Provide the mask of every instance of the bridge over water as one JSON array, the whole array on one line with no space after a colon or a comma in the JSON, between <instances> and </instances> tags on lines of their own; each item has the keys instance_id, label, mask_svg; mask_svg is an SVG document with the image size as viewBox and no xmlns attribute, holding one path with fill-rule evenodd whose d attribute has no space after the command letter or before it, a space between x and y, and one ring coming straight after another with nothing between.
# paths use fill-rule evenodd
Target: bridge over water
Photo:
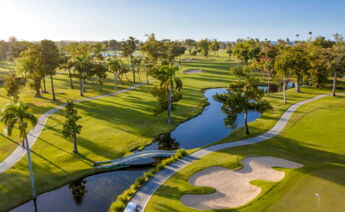
<instances>
[{"instance_id":1,"label":"bridge over water","mask_svg":"<svg viewBox=\"0 0 345 212\"><path fill-rule=\"evenodd\" d=\"M175 155L176 151L158 150L149 150L147 151L140 151L131 155L121 158L113 160L104 161L96 162L93 165L97 168L118 168L127 167L131 165L135 162L143 159L155 157L169 157Z\"/></svg>"}]
</instances>

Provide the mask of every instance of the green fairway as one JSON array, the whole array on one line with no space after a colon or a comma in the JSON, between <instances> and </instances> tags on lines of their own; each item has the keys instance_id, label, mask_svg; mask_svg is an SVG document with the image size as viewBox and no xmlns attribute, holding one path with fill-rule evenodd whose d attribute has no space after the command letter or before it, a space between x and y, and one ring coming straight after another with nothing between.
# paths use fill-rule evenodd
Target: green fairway
<instances>
[{"instance_id":1,"label":"green fairway","mask_svg":"<svg viewBox=\"0 0 345 212\"><path fill-rule=\"evenodd\" d=\"M48 119L46 126L32 149L35 176L38 193L50 190L78 178L93 174L99 171L92 168L92 162L118 158L130 153L134 149L141 148L150 143L155 136L161 133L166 132L176 127L178 123L198 114L206 103L201 90L206 88L219 87L226 87L233 77L229 75L229 67L235 64L236 60L230 59L220 52L221 57L205 57L198 56L188 62L183 62L179 74L184 84L182 99L173 113L174 124L170 126L166 124L166 112L158 116L153 116L152 111L156 101L150 92L152 85L144 85L134 90L114 96L76 104L82 118L79 123L84 127L79 137L79 155L72 154L73 143L62 136L63 111L59 111ZM54 79L58 101L52 101L50 93L43 94L43 98L34 98L34 91L28 87L23 88L20 96L21 100L29 104L32 111L37 117L52 108L65 102L67 98L78 99L114 92L111 73L108 76L103 87L103 92L99 92L97 81L93 83L88 83L86 97L80 97L78 79L74 79L75 90L70 89L67 72L59 71ZM31 198L26 157L5 173L0 174L1 185L0 189L6 193L5 197L0 199L0 206L6 210L15 206ZM272 103L274 110L264 113L257 121L250 123L252 136L262 133L272 127L286 108L292 104L329 91L320 89L308 88L303 88L303 93L295 93L292 89L288 93L289 104L283 105L280 93L271 94L267 99ZM10 154L16 146L18 139L16 131L11 139L0 133L0 161ZM242 129L238 129L231 136L218 142L227 142L244 138ZM183 70L202 68L203 72L194 74L183 74ZM10 99L4 95L3 89L1 89L0 104L5 105ZM124 89L134 84L125 80L125 84L118 87ZM183 55L181 61L190 59L190 55ZM50 80L46 79L47 89L50 92ZM145 81L144 72L140 78ZM127 73L130 80L132 73Z\"/></svg>"},{"instance_id":2,"label":"green fairway","mask_svg":"<svg viewBox=\"0 0 345 212\"><path fill-rule=\"evenodd\" d=\"M225 58L220 57L197 62L184 63L179 74L184 84L183 97L173 114L174 124L170 126L166 124L166 113L154 117L152 112L155 100L150 91L152 85L145 85L131 91L114 96L76 104L82 118L79 123L84 127L79 137L79 155L72 154L72 141L66 139L61 135L63 116L63 111L59 111L48 119L46 126L32 149L35 176L38 192L43 192L57 187L75 179L97 172L92 166L92 162L118 158L137 148L149 144L156 135L171 130L180 122L198 114L206 103L201 90L210 87L226 87L231 79L228 69L233 64ZM26 158L24 158L6 173L0 174L0 189L6 192L6 196L0 199L1 208L8 209L30 199L30 188ZM77 82L73 91L68 88L68 79L65 72L59 72L55 78L58 102L50 101L50 94L44 94L42 98L33 98L34 92L28 88L24 88L20 98L29 104L34 113L38 116L54 106L64 103L66 98L80 98ZM6 157L15 147L16 135L12 136L11 141L2 134L0 145L0 159ZM88 85L86 96L93 96L101 94L98 90L98 84ZM205 72L195 75L183 75L183 69L202 68ZM103 93L113 92L111 77L110 75L105 84ZM9 101L7 97L2 96L0 102L4 104ZM134 84L126 83L121 89ZM49 92L49 83L47 79L47 87ZM17 193L18 189L22 192Z\"/></svg>"},{"instance_id":3,"label":"green fairway","mask_svg":"<svg viewBox=\"0 0 345 212\"><path fill-rule=\"evenodd\" d=\"M225 211L316 211L317 203L316 193L321 194L320 211L344 211L345 207L343 203L345 199L343 195L345 191L345 146L343 138L345 137L345 123L341 117L345 117L345 97L327 97L303 106L294 114L285 130L278 136L258 144L228 149L212 153L197 161L178 172L171 178L158 190L149 203L145 211L174 211L175 207L182 211L197 211L183 205L180 201L181 195L189 193L212 193L213 189L205 187L195 187L187 183L188 178L197 172L211 166L221 166L233 169L239 169L242 165L238 162L247 156L273 156L303 163L304 167L296 170L278 169L287 171L284 179L277 183L258 181L251 182L263 189L260 195L250 203L240 208ZM252 124L252 129L257 130L262 125L255 125L264 119L260 119ZM231 140L238 137L234 135Z\"/></svg>"}]
</instances>

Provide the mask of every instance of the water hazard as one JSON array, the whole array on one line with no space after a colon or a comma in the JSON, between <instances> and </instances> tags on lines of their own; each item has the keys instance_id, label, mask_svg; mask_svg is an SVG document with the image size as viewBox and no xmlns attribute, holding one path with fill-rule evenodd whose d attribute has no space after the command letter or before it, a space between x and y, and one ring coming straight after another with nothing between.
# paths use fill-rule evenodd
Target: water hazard
<instances>
[{"instance_id":1,"label":"water hazard","mask_svg":"<svg viewBox=\"0 0 345 212\"><path fill-rule=\"evenodd\" d=\"M138 168L127 168L123 170L112 171L94 175L71 183L62 187L49 192L44 193L38 196L36 203L36 207L37 211L62 212L68 212L81 211L86 212L90 211L106 212L111 204L116 198L121 193L134 183L135 179L143 174L143 173L151 167L149 166ZM227 89L222 88L218 89L207 89L204 94L210 104L205 107L201 114L179 125L170 133L159 135L152 144L143 150L163 149L168 150L174 150L180 148L188 149L201 147L219 140L229 135L234 129L244 126L243 114L240 114L236 122L237 127L233 128L224 125L225 114L221 110L221 104L212 99L216 93L224 93ZM35 211L34 201L30 201L12 210L12 212L30 212ZM248 121L252 121L258 118L261 114L254 112L249 113ZM152 164L156 159L141 160L140 164Z\"/></svg>"}]
</instances>

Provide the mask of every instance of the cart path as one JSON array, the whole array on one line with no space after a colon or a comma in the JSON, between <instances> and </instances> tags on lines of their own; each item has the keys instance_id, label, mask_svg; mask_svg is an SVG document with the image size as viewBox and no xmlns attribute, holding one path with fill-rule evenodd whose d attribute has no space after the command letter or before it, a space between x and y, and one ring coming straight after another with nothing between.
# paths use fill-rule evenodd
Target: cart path
<instances>
[{"instance_id":1,"label":"cart path","mask_svg":"<svg viewBox=\"0 0 345 212\"><path fill-rule=\"evenodd\" d=\"M32 147L43 130L47 120L50 116L51 115L60 110L63 109L66 104L62 104L62 105L55 107L46 112L38 118L38 121L36 125L31 129L27 135L28 141L30 148L32 148ZM22 146L18 145L15 150L0 163L0 173L2 173L6 171L12 167L26 155L26 151ZM130 91L145 84L147 84L147 82L141 82L125 89L121 90L111 93L82 99L74 101L76 103L90 101L102 98L116 95ZM152 81L151 79L149 82Z\"/></svg>"},{"instance_id":2,"label":"cart path","mask_svg":"<svg viewBox=\"0 0 345 212\"><path fill-rule=\"evenodd\" d=\"M164 169L151 178L146 184L139 189L133 197L131 201L137 204L137 209L140 211L144 211L149 201L154 194L160 186L174 174L181 169L192 163L192 162L201 158L208 154L222 149L235 147L258 143L269 139L279 134L286 126L289 120L295 111L301 106L324 97L329 96L329 94L323 94L297 103L289 107L283 114L273 128L265 133L258 136L234 142L230 142L216 145L204 148L197 151L169 165Z\"/></svg>"}]
</instances>

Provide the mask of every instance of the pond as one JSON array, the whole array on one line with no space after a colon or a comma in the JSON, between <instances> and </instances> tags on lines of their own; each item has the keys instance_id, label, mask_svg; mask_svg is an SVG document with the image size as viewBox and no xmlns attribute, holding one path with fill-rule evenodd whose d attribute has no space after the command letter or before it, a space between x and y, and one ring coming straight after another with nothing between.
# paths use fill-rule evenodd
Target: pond
<instances>
[{"instance_id":1,"label":"pond","mask_svg":"<svg viewBox=\"0 0 345 212\"><path fill-rule=\"evenodd\" d=\"M152 166L148 166L157 160L156 158L141 160L138 165L145 165L139 168L129 168L121 170L107 172L90 176L61 187L52 191L44 193L38 196L36 204L37 211L46 211L53 212L61 211L65 212L80 211L86 212L91 211L106 212L110 205L116 198L121 193L134 183L135 179L140 176ZM216 102L212 97L217 93L223 93L227 90L222 88L215 89L207 89L204 94L210 104L205 107L201 114L179 125L170 133L159 135L151 145L147 146L144 150L160 149L173 150L180 148L189 149L201 147L219 140L229 135L233 130L243 126L243 114L240 114L236 122L236 128L232 128L224 125L225 114L221 110L221 103ZM36 210L33 201L30 201L10 211L15 212L31 212ZM254 112L249 113L248 121L253 121L258 118L261 114Z\"/></svg>"}]
</instances>

